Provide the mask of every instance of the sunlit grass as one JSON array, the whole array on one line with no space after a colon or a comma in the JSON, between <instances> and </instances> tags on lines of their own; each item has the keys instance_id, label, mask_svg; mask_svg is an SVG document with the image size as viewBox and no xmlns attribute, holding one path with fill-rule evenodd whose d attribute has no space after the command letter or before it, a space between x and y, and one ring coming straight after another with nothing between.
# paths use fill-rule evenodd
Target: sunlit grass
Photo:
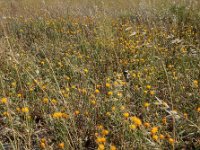
<instances>
[{"instance_id":1,"label":"sunlit grass","mask_svg":"<svg viewBox=\"0 0 200 150\"><path fill-rule=\"evenodd\" d=\"M123 3L119 0L114 8L113 1L87 1L83 4L73 1L62 2L48 1L22 1L18 3L10 3L2 1L0 35L0 120L1 130L0 141L1 149L97 149L101 150L106 149L114 150L119 149L178 149L199 148L200 126L199 118L200 110L200 83L200 49L199 15L195 5L183 2L173 4L168 1L164 4L159 1L146 1L137 5L128 1ZM194 1L197 7L198 2Z\"/></svg>"}]
</instances>

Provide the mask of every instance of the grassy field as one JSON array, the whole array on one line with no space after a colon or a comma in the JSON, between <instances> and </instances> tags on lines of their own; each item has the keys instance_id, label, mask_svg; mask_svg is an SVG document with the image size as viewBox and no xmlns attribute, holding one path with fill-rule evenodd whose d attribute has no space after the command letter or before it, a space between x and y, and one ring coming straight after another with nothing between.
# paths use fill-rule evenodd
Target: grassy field
<instances>
[{"instance_id":1,"label":"grassy field","mask_svg":"<svg viewBox=\"0 0 200 150\"><path fill-rule=\"evenodd\" d=\"M102 150L170 150L196 150L200 149L200 29L200 2L196 0L186 1L164 0L84 0L80 1L76 0L34 0L0 0L0 150L37 150L41 149L52 150L91 150L95 149Z\"/></svg>"}]
</instances>

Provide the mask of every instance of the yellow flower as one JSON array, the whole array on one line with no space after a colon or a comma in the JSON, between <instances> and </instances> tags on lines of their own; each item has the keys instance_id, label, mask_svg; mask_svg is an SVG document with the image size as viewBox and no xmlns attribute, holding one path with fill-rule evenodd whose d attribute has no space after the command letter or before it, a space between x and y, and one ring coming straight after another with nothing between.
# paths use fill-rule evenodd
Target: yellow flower
<instances>
[{"instance_id":1,"label":"yellow flower","mask_svg":"<svg viewBox=\"0 0 200 150\"><path fill-rule=\"evenodd\" d=\"M146 86L147 89L151 89L151 86L149 85Z\"/></svg>"},{"instance_id":2,"label":"yellow flower","mask_svg":"<svg viewBox=\"0 0 200 150\"><path fill-rule=\"evenodd\" d=\"M80 113L77 109L74 113L75 115L79 115Z\"/></svg>"},{"instance_id":3,"label":"yellow flower","mask_svg":"<svg viewBox=\"0 0 200 150\"><path fill-rule=\"evenodd\" d=\"M105 143L106 142L106 138L102 137L98 137L96 141L98 143Z\"/></svg>"},{"instance_id":4,"label":"yellow flower","mask_svg":"<svg viewBox=\"0 0 200 150\"><path fill-rule=\"evenodd\" d=\"M145 106L147 108L150 104L147 102L145 102L144 104L144 108Z\"/></svg>"},{"instance_id":5,"label":"yellow flower","mask_svg":"<svg viewBox=\"0 0 200 150\"><path fill-rule=\"evenodd\" d=\"M1 103L4 104L6 104L8 100L7 101L7 97L6 99L5 97L1 99Z\"/></svg>"},{"instance_id":6,"label":"yellow flower","mask_svg":"<svg viewBox=\"0 0 200 150\"><path fill-rule=\"evenodd\" d=\"M113 112L114 110L115 112L116 108L114 105L111 109L112 109Z\"/></svg>"},{"instance_id":7,"label":"yellow flower","mask_svg":"<svg viewBox=\"0 0 200 150\"><path fill-rule=\"evenodd\" d=\"M111 84L110 83L106 83L106 87L109 88L111 87Z\"/></svg>"},{"instance_id":8,"label":"yellow flower","mask_svg":"<svg viewBox=\"0 0 200 150\"><path fill-rule=\"evenodd\" d=\"M109 133L109 131L107 130L103 130L102 133L102 135L108 135Z\"/></svg>"},{"instance_id":9,"label":"yellow flower","mask_svg":"<svg viewBox=\"0 0 200 150\"><path fill-rule=\"evenodd\" d=\"M116 146L112 145L110 146L110 150L117 150Z\"/></svg>"},{"instance_id":10,"label":"yellow flower","mask_svg":"<svg viewBox=\"0 0 200 150\"><path fill-rule=\"evenodd\" d=\"M153 127L151 130L151 134L154 134L158 132L158 127Z\"/></svg>"},{"instance_id":11,"label":"yellow flower","mask_svg":"<svg viewBox=\"0 0 200 150\"><path fill-rule=\"evenodd\" d=\"M58 146L60 149L64 149L64 142L62 142L58 144Z\"/></svg>"},{"instance_id":12,"label":"yellow flower","mask_svg":"<svg viewBox=\"0 0 200 150\"><path fill-rule=\"evenodd\" d=\"M133 123L137 126L139 126L143 123L142 122L138 117L134 116L130 118L132 122L135 122Z\"/></svg>"},{"instance_id":13,"label":"yellow flower","mask_svg":"<svg viewBox=\"0 0 200 150\"><path fill-rule=\"evenodd\" d=\"M117 96L122 97L123 95L120 91L119 93L118 91Z\"/></svg>"},{"instance_id":14,"label":"yellow flower","mask_svg":"<svg viewBox=\"0 0 200 150\"><path fill-rule=\"evenodd\" d=\"M102 125L98 125L97 128L101 130L104 128Z\"/></svg>"},{"instance_id":15,"label":"yellow flower","mask_svg":"<svg viewBox=\"0 0 200 150\"><path fill-rule=\"evenodd\" d=\"M159 138L162 140L166 137L162 134L160 134Z\"/></svg>"},{"instance_id":16,"label":"yellow flower","mask_svg":"<svg viewBox=\"0 0 200 150\"><path fill-rule=\"evenodd\" d=\"M124 115L123 116L126 118L130 117L129 116L129 113L127 112L122 114Z\"/></svg>"},{"instance_id":17,"label":"yellow flower","mask_svg":"<svg viewBox=\"0 0 200 150\"><path fill-rule=\"evenodd\" d=\"M198 107L197 110L197 112L200 112L200 107Z\"/></svg>"},{"instance_id":18,"label":"yellow flower","mask_svg":"<svg viewBox=\"0 0 200 150\"><path fill-rule=\"evenodd\" d=\"M19 93L18 92L17 97L21 98L19 97L22 97L22 95L23 94Z\"/></svg>"},{"instance_id":19,"label":"yellow flower","mask_svg":"<svg viewBox=\"0 0 200 150\"><path fill-rule=\"evenodd\" d=\"M198 88L198 80L193 80L193 86L194 88Z\"/></svg>"},{"instance_id":20,"label":"yellow flower","mask_svg":"<svg viewBox=\"0 0 200 150\"><path fill-rule=\"evenodd\" d=\"M88 69L84 69L84 72L87 73L88 73Z\"/></svg>"},{"instance_id":21,"label":"yellow flower","mask_svg":"<svg viewBox=\"0 0 200 150\"><path fill-rule=\"evenodd\" d=\"M21 108L21 111L24 113L28 113L29 112L29 108L28 107L25 107Z\"/></svg>"},{"instance_id":22,"label":"yellow flower","mask_svg":"<svg viewBox=\"0 0 200 150\"><path fill-rule=\"evenodd\" d=\"M144 125L147 129L148 128L150 127L150 123L146 122L145 121Z\"/></svg>"},{"instance_id":23,"label":"yellow flower","mask_svg":"<svg viewBox=\"0 0 200 150\"><path fill-rule=\"evenodd\" d=\"M62 112L56 112L52 114L52 117L55 118L62 118L63 114Z\"/></svg>"},{"instance_id":24,"label":"yellow flower","mask_svg":"<svg viewBox=\"0 0 200 150\"><path fill-rule=\"evenodd\" d=\"M44 149L45 149L46 146L45 143L41 142L40 145L41 148Z\"/></svg>"},{"instance_id":25,"label":"yellow flower","mask_svg":"<svg viewBox=\"0 0 200 150\"><path fill-rule=\"evenodd\" d=\"M106 112L106 116L111 116L111 113L110 112Z\"/></svg>"},{"instance_id":26,"label":"yellow flower","mask_svg":"<svg viewBox=\"0 0 200 150\"><path fill-rule=\"evenodd\" d=\"M11 83L12 87L16 87L16 82L13 82Z\"/></svg>"},{"instance_id":27,"label":"yellow flower","mask_svg":"<svg viewBox=\"0 0 200 150\"><path fill-rule=\"evenodd\" d=\"M175 141L174 140L173 138L169 138L168 141L169 143L173 145Z\"/></svg>"},{"instance_id":28,"label":"yellow flower","mask_svg":"<svg viewBox=\"0 0 200 150\"><path fill-rule=\"evenodd\" d=\"M188 115L189 114L185 113L183 115L185 119L188 119Z\"/></svg>"},{"instance_id":29,"label":"yellow flower","mask_svg":"<svg viewBox=\"0 0 200 150\"><path fill-rule=\"evenodd\" d=\"M167 120L165 116L163 119L162 117L162 122L165 126L167 124Z\"/></svg>"},{"instance_id":30,"label":"yellow flower","mask_svg":"<svg viewBox=\"0 0 200 150\"><path fill-rule=\"evenodd\" d=\"M125 110L125 106L121 106L120 108L121 110Z\"/></svg>"},{"instance_id":31,"label":"yellow flower","mask_svg":"<svg viewBox=\"0 0 200 150\"><path fill-rule=\"evenodd\" d=\"M91 100L91 104L94 105L96 105L96 100Z\"/></svg>"},{"instance_id":32,"label":"yellow flower","mask_svg":"<svg viewBox=\"0 0 200 150\"><path fill-rule=\"evenodd\" d=\"M147 94L149 92L146 90L144 90L144 93Z\"/></svg>"},{"instance_id":33,"label":"yellow flower","mask_svg":"<svg viewBox=\"0 0 200 150\"><path fill-rule=\"evenodd\" d=\"M99 94L100 92L97 88L95 91L96 94Z\"/></svg>"},{"instance_id":34,"label":"yellow flower","mask_svg":"<svg viewBox=\"0 0 200 150\"><path fill-rule=\"evenodd\" d=\"M49 99L48 101L48 98L43 98L43 103L48 103Z\"/></svg>"},{"instance_id":35,"label":"yellow flower","mask_svg":"<svg viewBox=\"0 0 200 150\"><path fill-rule=\"evenodd\" d=\"M104 150L105 148L106 147L102 144L99 144L98 146L98 150Z\"/></svg>"},{"instance_id":36,"label":"yellow flower","mask_svg":"<svg viewBox=\"0 0 200 150\"><path fill-rule=\"evenodd\" d=\"M57 100L56 99L52 99L51 102L52 104L56 105L57 104Z\"/></svg>"},{"instance_id":37,"label":"yellow flower","mask_svg":"<svg viewBox=\"0 0 200 150\"><path fill-rule=\"evenodd\" d=\"M155 91L151 90L150 93L150 95L155 95Z\"/></svg>"},{"instance_id":38,"label":"yellow flower","mask_svg":"<svg viewBox=\"0 0 200 150\"><path fill-rule=\"evenodd\" d=\"M3 112L3 114L5 117L9 117L10 114L6 111L7 112Z\"/></svg>"},{"instance_id":39,"label":"yellow flower","mask_svg":"<svg viewBox=\"0 0 200 150\"><path fill-rule=\"evenodd\" d=\"M156 142L158 140L158 136L157 135L153 135L152 137Z\"/></svg>"},{"instance_id":40,"label":"yellow flower","mask_svg":"<svg viewBox=\"0 0 200 150\"><path fill-rule=\"evenodd\" d=\"M129 124L129 128L132 130L135 130L136 129L136 125L132 124L130 126Z\"/></svg>"},{"instance_id":41,"label":"yellow flower","mask_svg":"<svg viewBox=\"0 0 200 150\"><path fill-rule=\"evenodd\" d=\"M110 90L107 94L110 96L114 95L113 94L112 90L111 92Z\"/></svg>"}]
</instances>

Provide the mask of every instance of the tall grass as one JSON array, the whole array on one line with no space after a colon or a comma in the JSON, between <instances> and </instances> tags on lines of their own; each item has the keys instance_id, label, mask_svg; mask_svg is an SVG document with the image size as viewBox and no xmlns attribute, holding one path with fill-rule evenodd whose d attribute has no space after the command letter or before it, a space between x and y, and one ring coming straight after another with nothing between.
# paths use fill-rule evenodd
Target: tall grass
<instances>
[{"instance_id":1,"label":"tall grass","mask_svg":"<svg viewBox=\"0 0 200 150\"><path fill-rule=\"evenodd\" d=\"M1 149L11 149L15 150L30 149L113 149L199 149L200 132L199 121L200 105L199 101L200 95L199 83L200 77L200 42L198 1L139 1L91 1L87 0L83 1L24 1L1 1L0 52L0 94L0 144Z\"/></svg>"}]
</instances>

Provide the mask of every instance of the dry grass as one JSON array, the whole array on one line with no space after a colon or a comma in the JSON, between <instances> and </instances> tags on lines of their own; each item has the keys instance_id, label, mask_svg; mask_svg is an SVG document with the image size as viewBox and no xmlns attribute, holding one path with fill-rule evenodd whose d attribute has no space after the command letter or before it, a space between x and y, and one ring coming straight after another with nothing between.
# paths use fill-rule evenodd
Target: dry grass
<instances>
[{"instance_id":1,"label":"dry grass","mask_svg":"<svg viewBox=\"0 0 200 150\"><path fill-rule=\"evenodd\" d=\"M117 0L113 1L56 1L49 0L43 1L14 1L0 1L1 22L0 29L0 131L0 149L26 150L33 149L109 149L113 150L118 149L200 149L200 101L200 84L200 40L199 23L200 13L198 9L199 1L181 1L175 2L171 0L165 1L145 1L139 2Z\"/></svg>"}]
</instances>

